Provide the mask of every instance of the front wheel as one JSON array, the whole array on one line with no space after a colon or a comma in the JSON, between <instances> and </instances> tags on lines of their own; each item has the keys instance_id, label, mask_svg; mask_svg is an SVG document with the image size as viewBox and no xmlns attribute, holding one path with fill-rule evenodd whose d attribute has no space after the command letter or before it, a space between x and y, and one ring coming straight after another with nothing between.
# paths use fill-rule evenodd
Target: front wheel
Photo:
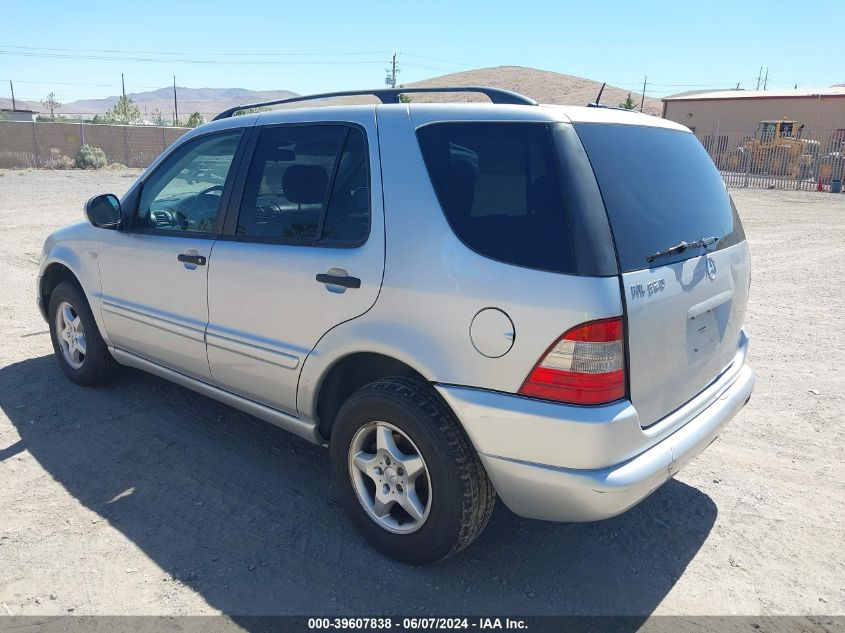
<instances>
[{"instance_id":1,"label":"front wheel","mask_svg":"<svg viewBox=\"0 0 845 633\"><path fill-rule=\"evenodd\" d=\"M491 516L495 501L495 492L474 449L455 416L429 385L413 378L398 377L379 380L358 390L344 404L338 414L331 439L333 481L341 501L355 526L373 547L387 556L409 564L426 564L454 554L471 543L483 530Z\"/></svg>"},{"instance_id":2,"label":"front wheel","mask_svg":"<svg viewBox=\"0 0 845 633\"><path fill-rule=\"evenodd\" d=\"M52 291L48 309L50 332L55 355L61 369L70 380L81 385L91 386L106 383L115 375L118 365L111 355L99 332L89 305L84 295L76 285L68 282L62 282Z\"/></svg>"}]
</instances>

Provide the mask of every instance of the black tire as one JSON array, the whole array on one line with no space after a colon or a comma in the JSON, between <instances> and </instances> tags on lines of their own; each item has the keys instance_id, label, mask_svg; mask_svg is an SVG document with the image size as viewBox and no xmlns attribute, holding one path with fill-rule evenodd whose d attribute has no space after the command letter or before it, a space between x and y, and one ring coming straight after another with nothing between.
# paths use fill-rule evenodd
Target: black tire
<instances>
[{"instance_id":1,"label":"black tire","mask_svg":"<svg viewBox=\"0 0 845 633\"><path fill-rule=\"evenodd\" d=\"M333 482L339 499L356 528L373 547L384 555L411 565L423 565L453 555L474 541L481 533L490 519L495 503L496 493L475 450L453 413L431 386L420 380L404 377L392 377L379 380L359 389L341 407L333 428L330 446ZM426 519L416 531L406 534L393 533L383 527L364 509L353 486L349 463L350 446L358 430L374 421L385 422L397 428L411 440L426 463L431 497L430 509Z\"/></svg>"},{"instance_id":2,"label":"black tire","mask_svg":"<svg viewBox=\"0 0 845 633\"><path fill-rule=\"evenodd\" d=\"M51 294L48 311L51 339L58 364L66 376L74 383L86 386L94 386L104 384L113 379L117 372L119 366L110 353L99 332L90 307L83 293L76 284L67 281L59 283ZM73 367L65 357L59 339L56 314L60 305L68 302L79 318L85 340L85 353L80 367Z\"/></svg>"}]
</instances>

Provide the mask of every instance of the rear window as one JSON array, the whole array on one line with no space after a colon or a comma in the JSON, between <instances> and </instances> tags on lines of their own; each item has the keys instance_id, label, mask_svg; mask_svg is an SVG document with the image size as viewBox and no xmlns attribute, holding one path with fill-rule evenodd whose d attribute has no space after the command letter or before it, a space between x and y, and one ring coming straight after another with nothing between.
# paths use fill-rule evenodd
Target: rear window
<instances>
[{"instance_id":1,"label":"rear window","mask_svg":"<svg viewBox=\"0 0 845 633\"><path fill-rule=\"evenodd\" d=\"M422 153L435 191L448 221L456 235L470 248L485 256L508 263L555 272L572 273L574 268L569 227L551 130L548 125L535 123L450 123L428 124L417 131Z\"/></svg>"},{"instance_id":2,"label":"rear window","mask_svg":"<svg viewBox=\"0 0 845 633\"><path fill-rule=\"evenodd\" d=\"M680 243L713 236L720 239L710 250L719 250L745 240L741 223L720 175L706 151L694 135L677 130L629 125L597 124L575 124L595 173L609 217L622 273L649 267L646 257ZM705 250L698 248L655 260L651 265L656 267L701 255Z\"/></svg>"}]
</instances>

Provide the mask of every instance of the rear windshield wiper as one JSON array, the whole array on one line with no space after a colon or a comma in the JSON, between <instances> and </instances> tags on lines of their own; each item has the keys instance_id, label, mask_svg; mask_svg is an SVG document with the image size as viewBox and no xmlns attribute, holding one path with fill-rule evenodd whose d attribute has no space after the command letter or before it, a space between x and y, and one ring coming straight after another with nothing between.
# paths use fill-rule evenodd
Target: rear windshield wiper
<instances>
[{"instance_id":1,"label":"rear windshield wiper","mask_svg":"<svg viewBox=\"0 0 845 633\"><path fill-rule=\"evenodd\" d=\"M711 236L689 242L683 241L662 251L660 251L651 255L646 258L649 263L659 258L676 254L681 253L691 248L697 248L701 247L706 248L718 242L719 238L715 236Z\"/></svg>"}]
</instances>

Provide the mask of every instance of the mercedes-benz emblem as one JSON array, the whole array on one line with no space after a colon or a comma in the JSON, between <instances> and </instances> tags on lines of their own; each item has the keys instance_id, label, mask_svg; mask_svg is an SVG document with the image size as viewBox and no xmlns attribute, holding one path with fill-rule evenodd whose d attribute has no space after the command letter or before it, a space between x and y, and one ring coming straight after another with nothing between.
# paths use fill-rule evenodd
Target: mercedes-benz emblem
<instances>
[{"instance_id":1,"label":"mercedes-benz emblem","mask_svg":"<svg viewBox=\"0 0 845 633\"><path fill-rule=\"evenodd\" d=\"M716 278L716 266L714 261L709 255L706 259L707 276L712 280Z\"/></svg>"}]
</instances>

